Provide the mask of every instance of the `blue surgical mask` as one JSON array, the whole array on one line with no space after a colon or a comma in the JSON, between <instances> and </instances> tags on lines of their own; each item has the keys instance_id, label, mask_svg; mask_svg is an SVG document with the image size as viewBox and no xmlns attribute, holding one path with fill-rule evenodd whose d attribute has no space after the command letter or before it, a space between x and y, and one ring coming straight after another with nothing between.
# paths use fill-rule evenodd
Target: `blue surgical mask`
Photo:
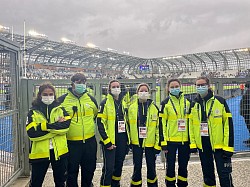
<instances>
[{"instance_id":1,"label":"blue surgical mask","mask_svg":"<svg viewBox=\"0 0 250 187\"><path fill-rule=\"evenodd\" d=\"M171 94L175 96L179 96L180 92L180 87L176 88L170 88L169 90Z\"/></svg>"},{"instance_id":2,"label":"blue surgical mask","mask_svg":"<svg viewBox=\"0 0 250 187\"><path fill-rule=\"evenodd\" d=\"M77 94L81 94L85 92L86 90L86 84L80 84L74 83L75 85L75 91Z\"/></svg>"},{"instance_id":3,"label":"blue surgical mask","mask_svg":"<svg viewBox=\"0 0 250 187\"><path fill-rule=\"evenodd\" d=\"M198 94L200 94L201 97L204 97L208 92L208 86L207 85L205 86L196 86L196 90Z\"/></svg>"}]
</instances>

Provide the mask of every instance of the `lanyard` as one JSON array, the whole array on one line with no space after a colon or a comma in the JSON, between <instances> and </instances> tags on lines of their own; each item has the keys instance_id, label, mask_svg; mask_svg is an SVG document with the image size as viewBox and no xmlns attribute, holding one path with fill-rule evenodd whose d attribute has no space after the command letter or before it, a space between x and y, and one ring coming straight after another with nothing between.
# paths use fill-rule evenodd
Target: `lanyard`
<instances>
[{"instance_id":1,"label":"lanyard","mask_svg":"<svg viewBox=\"0 0 250 187\"><path fill-rule=\"evenodd\" d=\"M208 113L207 116L207 118L208 120L212 112L212 110L214 103L214 99L213 99ZM199 102L197 106L198 114L199 118L200 118L199 109L199 104L200 106ZM205 107L204 109L206 109L206 107L207 106L202 106ZM205 112L206 114L206 110L204 110ZM206 103L204 104L206 105Z\"/></svg>"},{"instance_id":2,"label":"lanyard","mask_svg":"<svg viewBox=\"0 0 250 187\"><path fill-rule=\"evenodd\" d=\"M178 113L174 104L170 96L169 97L170 101L176 114L177 117L178 115ZM184 96L184 117L186 114L186 99Z\"/></svg>"},{"instance_id":3,"label":"lanyard","mask_svg":"<svg viewBox=\"0 0 250 187\"><path fill-rule=\"evenodd\" d=\"M122 120L123 116L123 112L121 106L122 108L122 101L119 102L119 99L118 102L120 103L118 103L114 100L115 107L117 120Z\"/></svg>"},{"instance_id":4,"label":"lanyard","mask_svg":"<svg viewBox=\"0 0 250 187\"><path fill-rule=\"evenodd\" d=\"M141 126L144 127L146 126L147 116L148 106L148 102L146 102L146 106L144 111L144 105L142 102L142 107L141 111L138 103L138 118L137 116L138 120L138 123L141 128ZM140 110L142 115L141 116L141 120L140 117ZM144 123L141 123L142 122Z\"/></svg>"}]
</instances>

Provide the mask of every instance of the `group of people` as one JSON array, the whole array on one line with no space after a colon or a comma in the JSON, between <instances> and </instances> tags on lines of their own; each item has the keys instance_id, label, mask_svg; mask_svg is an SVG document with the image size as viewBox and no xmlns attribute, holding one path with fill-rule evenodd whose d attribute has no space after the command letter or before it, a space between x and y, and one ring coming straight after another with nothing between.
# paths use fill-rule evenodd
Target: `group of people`
<instances>
[{"instance_id":1,"label":"group of people","mask_svg":"<svg viewBox=\"0 0 250 187\"><path fill-rule=\"evenodd\" d=\"M102 174L100 178L100 187L119 187L122 174L123 163L128 152L132 148L134 168L130 183L131 187L142 186L142 166L143 154L145 154L147 170L147 187L158 187L158 182L156 171L156 157L162 149L166 157L167 168L165 182L167 187L184 187L188 186L188 173L187 169L190 153L199 152L205 187L212 187L216 185L213 160L215 160L221 187L233 187L231 174L232 170L231 158L234 150L234 141L232 117L225 99L214 95L210 87L209 79L205 77L200 77L195 80L197 96L193 101L187 99L181 90L181 82L177 79L170 79L166 85L167 97L162 101L159 109L150 97L150 86L145 83L138 84L135 96L130 97L129 92L121 92L122 84L117 80L109 81L107 97L98 106L95 98L88 94L86 87L86 79L83 74L77 73L71 77L72 86L68 89L68 93L56 99L55 88L50 84L42 84L28 114L26 129L31 142L29 158L32 166L32 170L30 182L30 187L41 187L50 162L53 170L55 186L59 186L78 187L77 179L79 171L81 165L81 187L93 187L92 181L96 167L97 142L95 136L96 123L100 136L100 143L103 155L103 163ZM175 164L178 151L178 175L175 174Z\"/></svg>"}]
</instances>

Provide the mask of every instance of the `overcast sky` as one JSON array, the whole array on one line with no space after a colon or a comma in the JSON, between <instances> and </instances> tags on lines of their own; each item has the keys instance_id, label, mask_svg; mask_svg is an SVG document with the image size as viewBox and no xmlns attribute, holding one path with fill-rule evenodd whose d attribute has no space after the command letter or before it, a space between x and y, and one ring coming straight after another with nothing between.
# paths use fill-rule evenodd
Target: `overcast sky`
<instances>
[{"instance_id":1,"label":"overcast sky","mask_svg":"<svg viewBox=\"0 0 250 187\"><path fill-rule=\"evenodd\" d=\"M89 42L93 43L98 46L103 50L110 48L116 49L120 52L127 51L132 55L146 58L151 57L159 57L200 52L246 47L250 47L250 0L1 0L0 11L0 25L14 27L14 33L23 34L23 22L25 19L27 30L34 29L38 32L45 34L52 40L59 41L61 37L66 37L74 41L79 45L84 46Z\"/></svg>"}]
</instances>

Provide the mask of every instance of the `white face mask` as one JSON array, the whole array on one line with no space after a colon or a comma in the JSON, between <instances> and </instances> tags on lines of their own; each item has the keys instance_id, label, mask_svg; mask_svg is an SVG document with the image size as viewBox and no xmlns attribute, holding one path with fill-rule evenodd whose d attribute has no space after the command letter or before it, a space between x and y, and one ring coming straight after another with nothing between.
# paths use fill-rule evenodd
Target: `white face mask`
<instances>
[{"instance_id":1,"label":"white face mask","mask_svg":"<svg viewBox=\"0 0 250 187\"><path fill-rule=\"evenodd\" d=\"M49 105L52 103L53 103L54 99L54 96L41 96L42 98L42 100L41 100L44 104Z\"/></svg>"},{"instance_id":2,"label":"white face mask","mask_svg":"<svg viewBox=\"0 0 250 187\"><path fill-rule=\"evenodd\" d=\"M149 96L149 92L138 92L138 95L139 99L143 100L147 100L148 99L150 95Z\"/></svg>"},{"instance_id":3,"label":"white face mask","mask_svg":"<svg viewBox=\"0 0 250 187\"><path fill-rule=\"evenodd\" d=\"M121 92L121 88L111 88L111 93L115 96L119 96L119 95Z\"/></svg>"}]
</instances>

